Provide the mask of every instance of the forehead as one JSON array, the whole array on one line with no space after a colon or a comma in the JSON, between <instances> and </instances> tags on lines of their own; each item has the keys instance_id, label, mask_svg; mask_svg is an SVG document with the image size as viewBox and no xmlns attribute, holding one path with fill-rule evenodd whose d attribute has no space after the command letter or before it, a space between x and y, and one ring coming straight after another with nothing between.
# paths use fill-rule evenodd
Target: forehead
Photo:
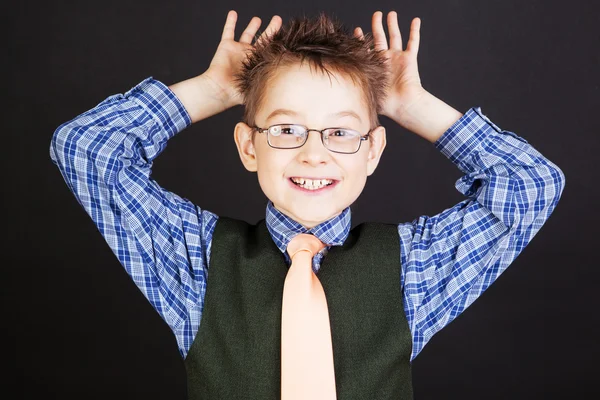
<instances>
[{"instance_id":1,"label":"forehead","mask_svg":"<svg viewBox=\"0 0 600 400\"><path fill-rule=\"evenodd\" d=\"M350 123L362 125L368 121L368 113L365 105L361 88L355 85L350 77L330 70L331 75L305 63L287 66L280 69L270 81L265 91L262 105L257 112L257 120L261 122L267 122L288 120L313 126L318 126L330 121L346 121Z\"/></svg>"}]
</instances>

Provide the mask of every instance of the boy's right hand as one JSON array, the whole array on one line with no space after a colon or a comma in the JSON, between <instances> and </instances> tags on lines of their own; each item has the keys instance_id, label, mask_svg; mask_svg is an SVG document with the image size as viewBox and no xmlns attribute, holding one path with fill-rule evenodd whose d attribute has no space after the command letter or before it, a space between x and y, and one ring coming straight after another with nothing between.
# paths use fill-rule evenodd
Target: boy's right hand
<instances>
[{"instance_id":1,"label":"boy's right hand","mask_svg":"<svg viewBox=\"0 0 600 400\"><path fill-rule=\"evenodd\" d=\"M261 24L261 18L254 16L246 27L237 43L234 38L237 15L236 11L230 10L227 17L220 42L208 69L202 75L214 84L225 107L229 108L234 106L243 104L243 99L241 95L234 84L234 76L241 70L242 64L247 55L246 53L254 47L253 40ZM273 34L281 27L282 21L281 17L274 15L269 24L257 40L262 40Z\"/></svg>"}]
</instances>

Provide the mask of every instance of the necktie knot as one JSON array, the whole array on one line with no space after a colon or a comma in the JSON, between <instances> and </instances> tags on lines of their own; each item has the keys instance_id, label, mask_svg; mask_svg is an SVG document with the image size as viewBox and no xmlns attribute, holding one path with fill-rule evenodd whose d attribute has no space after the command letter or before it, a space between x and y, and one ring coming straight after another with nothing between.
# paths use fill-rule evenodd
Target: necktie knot
<instances>
[{"instance_id":1,"label":"necktie knot","mask_svg":"<svg viewBox=\"0 0 600 400\"><path fill-rule=\"evenodd\" d=\"M310 252L312 258L316 254L321 250L326 247L326 244L324 243L315 236L311 234L302 233L297 235L288 243L287 250L288 254L292 260L299 251L306 251Z\"/></svg>"}]
</instances>

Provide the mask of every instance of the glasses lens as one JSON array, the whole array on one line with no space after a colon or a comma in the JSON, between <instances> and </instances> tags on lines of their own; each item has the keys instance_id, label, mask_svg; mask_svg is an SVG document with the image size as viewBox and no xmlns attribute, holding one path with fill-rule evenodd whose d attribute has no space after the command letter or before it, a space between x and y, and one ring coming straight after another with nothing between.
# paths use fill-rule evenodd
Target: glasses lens
<instances>
[{"instance_id":1,"label":"glasses lens","mask_svg":"<svg viewBox=\"0 0 600 400\"><path fill-rule=\"evenodd\" d=\"M293 148L301 146L304 143L306 135L306 129L300 125L286 124L272 125L268 128L269 142L271 146L279 148Z\"/></svg>"},{"instance_id":2,"label":"glasses lens","mask_svg":"<svg viewBox=\"0 0 600 400\"><path fill-rule=\"evenodd\" d=\"M360 133L354 130L338 128L332 128L334 129L329 129L324 132L324 142L327 148L335 152L348 153L353 153L357 151L360 145Z\"/></svg>"}]
</instances>

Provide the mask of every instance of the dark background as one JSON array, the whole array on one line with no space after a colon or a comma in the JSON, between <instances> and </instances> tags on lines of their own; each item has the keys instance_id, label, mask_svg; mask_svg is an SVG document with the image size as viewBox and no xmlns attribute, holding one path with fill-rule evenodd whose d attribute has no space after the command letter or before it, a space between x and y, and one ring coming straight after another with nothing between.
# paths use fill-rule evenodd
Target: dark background
<instances>
[{"instance_id":1,"label":"dark background","mask_svg":"<svg viewBox=\"0 0 600 400\"><path fill-rule=\"evenodd\" d=\"M139 399L185 399L185 370L173 334L130 279L84 210L78 205L49 156L50 139L56 128L113 94L125 92L149 75L169 85L205 72L216 49L229 8L238 11L236 41L252 16L262 17L264 29L274 13L287 20L292 16L326 11L348 24L370 32L372 12L397 10L405 45L412 17L422 18L419 64L423 87L461 112L478 105L494 123L521 136L562 169L568 182L554 214L508 270L463 314L433 338L413 363L416 399L485 399L597 398L598 320L598 260L598 174L600 9L589 1L304 1L293 4L276 1L114 1L22 2L3 16L9 31L3 64L10 66L4 84L9 88L4 109L6 147L2 159L5 233L2 283L5 360L15 377L4 378L18 390L8 398ZM241 106L193 125L173 139L154 165L153 176L162 186L215 213L255 222L264 217L266 200L255 177L241 166L233 140L233 127L242 115ZM422 215L434 215L464 199L453 185L462 173L429 143L382 116L389 142L377 172L371 177L353 212L353 226L363 221L405 222Z\"/></svg>"}]
</instances>

